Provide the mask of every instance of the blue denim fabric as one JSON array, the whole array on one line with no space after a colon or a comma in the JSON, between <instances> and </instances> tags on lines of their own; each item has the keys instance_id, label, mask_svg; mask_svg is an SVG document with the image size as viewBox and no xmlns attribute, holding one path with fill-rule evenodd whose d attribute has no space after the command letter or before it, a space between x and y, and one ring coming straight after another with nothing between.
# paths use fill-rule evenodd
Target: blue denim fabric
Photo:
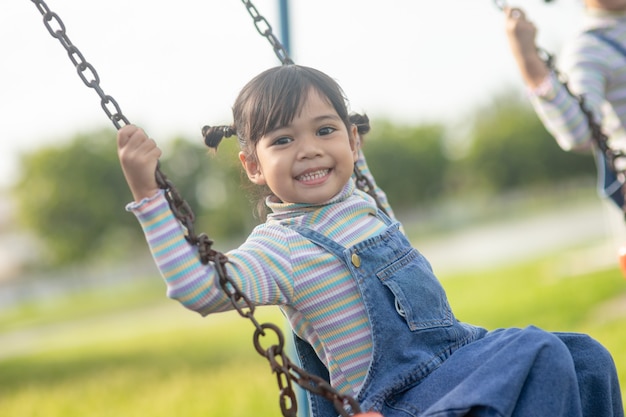
<instances>
[{"instance_id":1,"label":"blue denim fabric","mask_svg":"<svg viewBox=\"0 0 626 417\"><path fill-rule=\"evenodd\" d=\"M363 411L379 411L386 417L530 416L547 417L623 417L623 411L615 367L609 352L587 336L567 333L553 334L534 327L490 331L460 322L453 316L444 290L433 273L429 263L410 243L400 231L397 224L380 212L380 217L389 224L386 232L347 249L309 228L296 228L299 233L334 254L346 264L357 281L368 312L373 336L373 356L367 376L357 397ZM304 369L314 373L326 371L310 347L302 340L295 341ZM314 417L328 417L338 415L325 399L312 396L310 410ZM355 254L361 259L360 266L356 266L350 261Z\"/></svg>"},{"instance_id":2,"label":"blue denim fabric","mask_svg":"<svg viewBox=\"0 0 626 417\"><path fill-rule=\"evenodd\" d=\"M610 167L606 157L598 149L594 150L594 155L597 171L597 186L598 194L602 197L611 199L616 204L618 208L623 209L624 207L624 195L622 191L623 185L618 179L616 174Z\"/></svg>"}]
</instances>

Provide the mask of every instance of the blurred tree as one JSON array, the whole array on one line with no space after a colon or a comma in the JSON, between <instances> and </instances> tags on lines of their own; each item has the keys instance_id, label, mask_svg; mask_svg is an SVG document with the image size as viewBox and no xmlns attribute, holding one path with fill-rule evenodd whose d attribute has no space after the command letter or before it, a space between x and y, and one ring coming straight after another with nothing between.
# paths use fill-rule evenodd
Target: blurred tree
<instances>
[{"instance_id":1,"label":"blurred tree","mask_svg":"<svg viewBox=\"0 0 626 417\"><path fill-rule=\"evenodd\" d=\"M132 214L124 212L124 207L132 198L118 162L114 130L104 130L91 133L80 134L62 145L41 148L22 157L22 174L13 189L18 208L17 212L20 223L38 237L45 249L43 262L58 266L105 257L115 257L131 254L137 250L147 251L141 230ZM210 156L203 144L179 138L161 145L164 152L161 162L161 168L196 214L195 233L206 232L212 239L223 240L243 235L256 224L246 193L241 191L241 180L236 141L226 141L220 147L220 156Z\"/></svg>"},{"instance_id":2,"label":"blurred tree","mask_svg":"<svg viewBox=\"0 0 626 417\"><path fill-rule=\"evenodd\" d=\"M242 188L249 182L242 172L237 154L239 150L237 140L226 140L221 143L217 154L212 153L200 140L193 142L178 137L165 149L161 162L163 170L190 205L196 216L195 227L197 233L204 232L213 239L221 239L236 238L248 233L257 222L253 216L253 194L246 193Z\"/></svg>"},{"instance_id":3,"label":"blurred tree","mask_svg":"<svg viewBox=\"0 0 626 417\"><path fill-rule=\"evenodd\" d=\"M545 129L526 99L513 92L505 90L494 97L492 101L476 111L473 115L473 128L471 134L471 145L463 166L462 175L473 180L472 186L485 186L495 192L499 192L516 188L526 188L539 185L554 184L575 178L588 178L596 174L592 156L562 151L553 138Z\"/></svg>"},{"instance_id":4,"label":"blurred tree","mask_svg":"<svg viewBox=\"0 0 626 417\"><path fill-rule=\"evenodd\" d=\"M448 146L451 135L444 125L433 123L413 126L393 124L384 120L372 121L372 130L365 138L364 148L370 168L378 183L386 192L393 207L398 211L435 204L442 199L464 192L500 193L506 190L556 184L566 179L596 175L591 156L563 152L544 128L528 104L514 93L505 91L474 113L468 124L470 146L464 158L451 160ZM42 239L52 264L59 265L110 255L130 253L134 247L144 249L143 236L133 216L122 211L131 196L122 174L117 157L114 130L77 135L69 144L44 148L23 156L21 177L13 190L17 200L19 221ZM203 143L178 138L163 145L162 169L196 213L195 233L205 232L217 243L243 238L259 220L252 216L254 204L254 188L243 174L237 157L238 147L236 140L226 140L220 146L219 155L210 155Z\"/></svg>"},{"instance_id":5,"label":"blurred tree","mask_svg":"<svg viewBox=\"0 0 626 417\"><path fill-rule=\"evenodd\" d=\"M377 183L386 193L390 202L394 208L400 210L418 205L426 205L439 198L444 190L445 173L449 168L450 162L444 153L443 138L445 129L443 125L435 124L428 124L416 126L399 125L383 120L376 120L371 123L373 129L365 137L364 152L367 157L369 167L376 179Z\"/></svg>"},{"instance_id":6,"label":"blurred tree","mask_svg":"<svg viewBox=\"0 0 626 417\"><path fill-rule=\"evenodd\" d=\"M122 252L141 237L141 231L137 228L131 215L124 215L123 207L130 199L130 193L120 168L116 152L115 133L109 129L77 136L68 144L48 147L22 156L21 166L22 170L21 176L13 189L18 208L17 215L21 224L38 236L45 247L44 257L53 265L69 264L83 258L105 256L112 247ZM114 240L115 246L109 244Z\"/></svg>"}]
</instances>

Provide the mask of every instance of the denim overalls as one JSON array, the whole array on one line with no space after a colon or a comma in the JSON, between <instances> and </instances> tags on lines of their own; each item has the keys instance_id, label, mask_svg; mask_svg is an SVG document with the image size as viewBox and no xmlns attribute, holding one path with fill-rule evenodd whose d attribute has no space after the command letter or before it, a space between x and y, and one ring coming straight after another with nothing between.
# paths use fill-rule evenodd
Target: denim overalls
<instances>
[{"instance_id":1,"label":"denim overalls","mask_svg":"<svg viewBox=\"0 0 626 417\"><path fill-rule=\"evenodd\" d=\"M399 225L380 211L379 216L388 226L386 232L347 248L306 227L295 227L296 231L314 243L334 254L350 269L359 286L371 322L373 342L373 357L365 380L357 397L363 411L378 411L385 417L435 416L440 417L473 416L602 417L623 416L619 386L612 358L604 348L587 336L574 334L554 334L532 327L524 329L504 329L488 332L484 329L457 321L451 311L444 291L427 261L410 243L399 229ZM295 344L303 369L327 378L329 374L306 341L296 338ZM329 401L313 395L310 399L309 412L316 417L329 417L338 415Z\"/></svg>"}]
</instances>

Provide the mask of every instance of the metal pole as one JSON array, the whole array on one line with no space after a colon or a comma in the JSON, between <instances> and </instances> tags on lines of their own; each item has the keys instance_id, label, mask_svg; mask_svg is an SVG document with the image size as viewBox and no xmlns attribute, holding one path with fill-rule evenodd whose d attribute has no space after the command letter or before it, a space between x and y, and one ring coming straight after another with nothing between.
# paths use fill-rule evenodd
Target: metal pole
<instances>
[{"instance_id":1,"label":"metal pole","mask_svg":"<svg viewBox=\"0 0 626 417\"><path fill-rule=\"evenodd\" d=\"M290 21L289 15L288 4L289 0L279 0L280 21L281 29L281 42L287 52L291 57L290 38L290 29L289 25Z\"/></svg>"}]
</instances>

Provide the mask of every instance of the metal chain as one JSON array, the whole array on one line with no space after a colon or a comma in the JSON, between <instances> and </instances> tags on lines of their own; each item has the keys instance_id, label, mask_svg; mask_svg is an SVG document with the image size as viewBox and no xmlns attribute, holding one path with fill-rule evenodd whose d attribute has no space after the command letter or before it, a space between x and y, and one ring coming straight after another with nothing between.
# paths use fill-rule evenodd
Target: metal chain
<instances>
[{"instance_id":1,"label":"metal chain","mask_svg":"<svg viewBox=\"0 0 626 417\"><path fill-rule=\"evenodd\" d=\"M272 46L275 53L283 65L295 64L289 57L288 53L281 43L273 33L271 25L268 22L258 11L254 5L250 0L242 0L252 18L258 33L267 38L269 42ZM354 168L354 172L356 179L356 184L358 188L366 192L373 198L379 208L387 214L388 214L384 208L380 203L379 199L371 182L368 178L363 175L355 164Z\"/></svg>"},{"instance_id":2,"label":"metal chain","mask_svg":"<svg viewBox=\"0 0 626 417\"><path fill-rule=\"evenodd\" d=\"M294 63L290 58L287 51L282 44L274 34L271 26L267 20L258 11L254 5L250 0L242 0L254 22L254 24L259 34L267 39L272 47L276 55L283 65L289 65Z\"/></svg>"},{"instance_id":3,"label":"metal chain","mask_svg":"<svg viewBox=\"0 0 626 417\"><path fill-rule=\"evenodd\" d=\"M92 65L86 61L82 54L71 42L66 34L65 27L58 15L50 10L44 1L32 0L42 15L44 24L48 31L54 38L58 39L67 52L70 59L77 70L79 76L87 87L94 89L101 99L101 105L107 116L113 123L118 130L121 126L120 121L127 125L129 123L122 113L119 106L113 97L106 95L100 86L100 80L96 71Z\"/></svg>"},{"instance_id":4,"label":"metal chain","mask_svg":"<svg viewBox=\"0 0 626 417\"><path fill-rule=\"evenodd\" d=\"M193 224L195 216L189 204L182 197L174 185L161 171L158 165L155 174L159 187L165 191L166 198L174 215L186 230L185 238L191 244L197 246L201 263L206 264L212 263L218 275L220 286L230 300L234 308L241 316L250 320L255 327L254 338L254 345L258 353L268 359L272 371L276 373L280 392L279 402L284 417L297 417L297 401L295 392L292 387L293 380L311 393L324 397L333 403L337 412L343 417L348 417L355 413L360 413L360 407L354 398L340 393L324 380L303 370L292 363L285 354L284 335L278 327L270 323L260 324L254 316L255 306L228 274L225 267L229 260L224 254L212 248L213 242L205 233L195 235ZM103 110L118 130L124 125L130 124L113 97L104 93L100 85L100 79L95 69L83 56L76 46L72 44L67 35L64 24L57 14L51 11L43 0L31 0L36 6L43 17L44 24L52 36L58 40L66 50L80 77L87 86L94 89L100 97ZM272 33L271 27L250 2L243 0L253 18L258 31L270 41L277 55L284 64L292 63L285 50ZM278 339L278 344L274 344L265 349L261 348L261 337L267 336L267 330L274 332ZM259 23L267 25L265 31L261 30Z\"/></svg>"},{"instance_id":5,"label":"metal chain","mask_svg":"<svg viewBox=\"0 0 626 417\"><path fill-rule=\"evenodd\" d=\"M109 119L118 130L123 126L130 124L129 120L124 115L118 103L112 96L105 94L100 85L100 79L96 70L84 57L80 50L69 40L64 23L56 13L51 11L46 3L42 0L31 0L36 6L43 18L43 22L51 36L58 40L68 53L69 58L74 65L80 78L87 87L94 89L100 98L102 108ZM187 202L182 199L174 186L161 171L158 165L155 174L159 187L166 190L166 196L176 217L181 221L192 237L194 216Z\"/></svg>"},{"instance_id":6,"label":"metal chain","mask_svg":"<svg viewBox=\"0 0 626 417\"><path fill-rule=\"evenodd\" d=\"M577 101L581 110L586 117L591 134L591 138L602 153L608 163L609 167L615 174L622 185L622 193L626 199L626 154L624 151L611 148L608 142L609 138L602 130L601 126L595 121L593 113L586 105L584 95L577 95L572 92L569 87L567 78L555 67L553 55L538 47L537 52L549 70L553 72L568 94ZM494 0L494 4L502 11L508 6L505 0ZM626 219L626 202L622 208Z\"/></svg>"},{"instance_id":7,"label":"metal chain","mask_svg":"<svg viewBox=\"0 0 626 417\"><path fill-rule=\"evenodd\" d=\"M626 154L621 150L611 148L608 142L609 138L602 130L601 126L595 121L593 113L586 105L584 95L576 95L570 90L567 79L558 70L555 66L551 55L544 52L545 56L544 61L550 70L553 71L570 96L577 100L581 110L586 117L591 133L592 139L601 152L608 163L609 168L614 172L619 182L622 183L621 191L626 201L626 163ZM626 221L626 202L622 207Z\"/></svg>"},{"instance_id":8,"label":"metal chain","mask_svg":"<svg viewBox=\"0 0 626 417\"><path fill-rule=\"evenodd\" d=\"M371 181L363 174L355 163L353 172L355 176L355 183L358 188L363 191L370 195L374 200L378 208L388 215L388 213L381 203L375 191L375 189Z\"/></svg>"}]
</instances>

